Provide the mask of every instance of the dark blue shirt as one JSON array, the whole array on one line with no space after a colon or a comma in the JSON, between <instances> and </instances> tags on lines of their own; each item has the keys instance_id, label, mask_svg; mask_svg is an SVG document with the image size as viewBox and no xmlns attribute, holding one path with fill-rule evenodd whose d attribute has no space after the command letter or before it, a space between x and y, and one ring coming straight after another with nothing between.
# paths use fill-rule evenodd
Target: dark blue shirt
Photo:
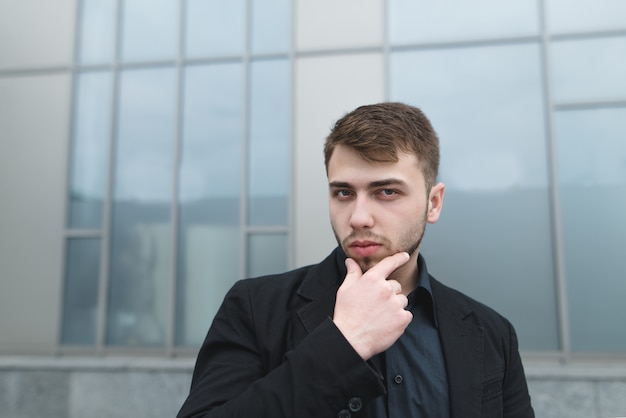
<instances>
[{"instance_id":1,"label":"dark blue shirt","mask_svg":"<svg viewBox=\"0 0 626 418\"><path fill-rule=\"evenodd\" d=\"M388 395L376 398L368 405L370 416L378 418L412 418L433 417L442 418L449 417L449 401L447 375L439 336L434 297L431 290L430 280L424 259L420 254L418 260L418 285L408 296L408 309L413 313L413 319L401 337L386 351L372 358L371 362L384 376Z\"/></svg>"}]
</instances>

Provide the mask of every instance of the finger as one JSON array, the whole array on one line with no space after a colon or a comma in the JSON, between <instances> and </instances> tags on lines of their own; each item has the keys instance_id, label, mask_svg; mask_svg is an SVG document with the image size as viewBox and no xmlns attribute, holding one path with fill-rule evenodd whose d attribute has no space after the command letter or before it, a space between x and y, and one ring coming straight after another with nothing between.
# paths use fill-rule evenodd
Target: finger
<instances>
[{"instance_id":1,"label":"finger","mask_svg":"<svg viewBox=\"0 0 626 418\"><path fill-rule=\"evenodd\" d=\"M394 280L388 280L387 282L392 290L394 295L403 293L402 292L402 288L401 285L398 281Z\"/></svg>"},{"instance_id":2,"label":"finger","mask_svg":"<svg viewBox=\"0 0 626 418\"><path fill-rule=\"evenodd\" d=\"M406 263L410 258L409 254L405 252L401 252L385 258L369 270L366 274L369 277L381 277L385 279L394 271L398 268Z\"/></svg>"},{"instance_id":3,"label":"finger","mask_svg":"<svg viewBox=\"0 0 626 418\"><path fill-rule=\"evenodd\" d=\"M344 284L348 283L349 284L357 280L362 276L362 272L357 262L350 258L346 258L345 263L347 269L347 273L343 283Z\"/></svg>"},{"instance_id":4,"label":"finger","mask_svg":"<svg viewBox=\"0 0 626 418\"><path fill-rule=\"evenodd\" d=\"M399 297L402 296L402 306L405 310L408 305L408 298L404 295L398 295Z\"/></svg>"}]
</instances>

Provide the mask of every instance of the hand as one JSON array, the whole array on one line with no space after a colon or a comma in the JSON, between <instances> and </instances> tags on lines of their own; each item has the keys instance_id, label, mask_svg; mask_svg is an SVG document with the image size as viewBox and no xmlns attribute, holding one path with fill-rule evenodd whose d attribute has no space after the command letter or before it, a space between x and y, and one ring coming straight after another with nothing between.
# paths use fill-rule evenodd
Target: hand
<instances>
[{"instance_id":1,"label":"hand","mask_svg":"<svg viewBox=\"0 0 626 418\"><path fill-rule=\"evenodd\" d=\"M347 274L343 283L338 289L333 320L335 324L357 352L363 359L367 360L390 347L402 334L412 319L412 314L405 309L408 303L407 297L403 295L400 283L394 280L387 280L390 274L409 260L409 255L404 252L387 257L363 274L358 264L350 258L346 259Z\"/></svg>"}]
</instances>

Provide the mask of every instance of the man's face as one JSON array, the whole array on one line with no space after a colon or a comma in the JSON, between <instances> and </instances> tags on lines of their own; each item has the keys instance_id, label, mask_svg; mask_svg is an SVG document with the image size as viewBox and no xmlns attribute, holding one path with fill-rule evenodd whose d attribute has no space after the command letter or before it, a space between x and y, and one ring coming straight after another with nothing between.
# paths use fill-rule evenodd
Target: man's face
<instances>
[{"instance_id":1,"label":"man's face","mask_svg":"<svg viewBox=\"0 0 626 418\"><path fill-rule=\"evenodd\" d=\"M340 145L335 148L328 164L328 174L330 198L330 217L334 234L347 256L358 262L362 270L365 271L386 257L401 251L407 251L412 257L416 257L427 222L433 223L438 219L443 193L443 184L437 184L428 196L423 176L415 154L398 153L399 161L382 163L365 161L351 148Z\"/></svg>"}]
</instances>

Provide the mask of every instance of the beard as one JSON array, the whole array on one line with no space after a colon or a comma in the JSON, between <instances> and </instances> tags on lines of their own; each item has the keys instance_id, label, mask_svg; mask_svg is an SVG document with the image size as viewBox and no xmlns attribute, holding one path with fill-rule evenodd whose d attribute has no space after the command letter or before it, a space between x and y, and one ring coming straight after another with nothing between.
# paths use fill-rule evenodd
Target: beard
<instances>
[{"instance_id":1,"label":"beard","mask_svg":"<svg viewBox=\"0 0 626 418\"><path fill-rule=\"evenodd\" d=\"M368 270L379 262L385 257L400 252L406 252L412 257L419 249L425 232L426 224L426 212L424 215L413 224L407 227L395 243L386 237L381 235L376 234L368 230L354 230L349 235L342 239L338 235L334 226L331 224L335 238L346 254L348 253L350 243L356 240L368 240L376 242L382 245L388 251L379 258L366 257L358 259L353 258L359 265L363 273Z\"/></svg>"}]
</instances>

